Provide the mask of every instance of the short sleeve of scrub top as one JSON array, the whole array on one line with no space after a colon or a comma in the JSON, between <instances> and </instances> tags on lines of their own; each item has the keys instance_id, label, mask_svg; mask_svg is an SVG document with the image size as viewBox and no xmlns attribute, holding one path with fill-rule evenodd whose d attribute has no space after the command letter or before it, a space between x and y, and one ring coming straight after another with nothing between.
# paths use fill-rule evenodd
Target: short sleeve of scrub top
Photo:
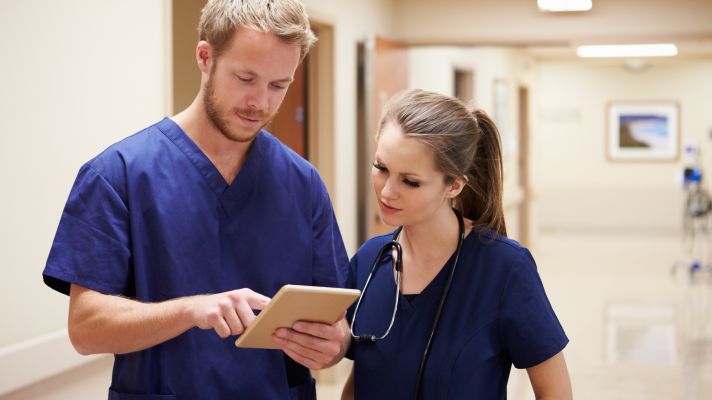
<instances>
[{"instance_id":1,"label":"short sleeve of scrub top","mask_svg":"<svg viewBox=\"0 0 712 400\"><path fill-rule=\"evenodd\" d=\"M229 186L208 158L172 120L167 118L111 146L81 168L66 204L43 274L46 284L63 293L68 293L72 283L103 293L119 295L145 302L157 302L180 297L227 291L246 287L270 297L285 283L343 287L348 260L326 189L315 168L264 130L258 134L237 177ZM175 338L145 350L116 356L110 392L110 399L124 399L136 395L174 395L180 398L235 398L238 393L254 399L313 398L313 385L307 369L289 362L280 351L235 348L234 337L221 339L211 330L193 328ZM302 385L293 384L292 376L308 380Z\"/></svg>"},{"instance_id":2,"label":"short sleeve of scrub top","mask_svg":"<svg viewBox=\"0 0 712 400\"><path fill-rule=\"evenodd\" d=\"M542 282L536 268L533 258L528 250L523 250L513 264L507 277L501 304L499 324L502 341L515 367L522 369L534 366L546 360L561 350L563 346L568 340L562 339L562 330L553 328L560 328L559 322L546 295Z\"/></svg>"}]
</instances>

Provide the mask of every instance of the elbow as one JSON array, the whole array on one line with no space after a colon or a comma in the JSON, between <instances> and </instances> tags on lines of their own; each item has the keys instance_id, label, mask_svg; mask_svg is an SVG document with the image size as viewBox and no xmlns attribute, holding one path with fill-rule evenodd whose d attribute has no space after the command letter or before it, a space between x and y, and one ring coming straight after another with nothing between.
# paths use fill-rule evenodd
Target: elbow
<instances>
[{"instance_id":1,"label":"elbow","mask_svg":"<svg viewBox=\"0 0 712 400\"><path fill-rule=\"evenodd\" d=\"M77 353L84 356L101 353L94 342L96 335L91 328L87 327L87 324L70 318L68 325L68 335L71 343Z\"/></svg>"},{"instance_id":2,"label":"elbow","mask_svg":"<svg viewBox=\"0 0 712 400\"><path fill-rule=\"evenodd\" d=\"M70 341L73 347L77 353L84 356L94 354L90 349L90 347L86 340L86 336L79 327L74 324L70 323L68 329L68 333Z\"/></svg>"}]
</instances>

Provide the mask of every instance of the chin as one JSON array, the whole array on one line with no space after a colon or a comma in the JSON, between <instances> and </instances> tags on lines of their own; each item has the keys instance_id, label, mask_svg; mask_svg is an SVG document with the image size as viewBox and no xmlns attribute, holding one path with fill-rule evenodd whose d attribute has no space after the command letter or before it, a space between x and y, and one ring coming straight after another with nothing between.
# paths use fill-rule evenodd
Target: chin
<instances>
[{"instance_id":1,"label":"chin","mask_svg":"<svg viewBox=\"0 0 712 400\"><path fill-rule=\"evenodd\" d=\"M390 215L385 215L382 213L380 214L381 220L382 222L387 225L392 227L396 227L402 225L401 219Z\"/></svg>"}]
</instances>

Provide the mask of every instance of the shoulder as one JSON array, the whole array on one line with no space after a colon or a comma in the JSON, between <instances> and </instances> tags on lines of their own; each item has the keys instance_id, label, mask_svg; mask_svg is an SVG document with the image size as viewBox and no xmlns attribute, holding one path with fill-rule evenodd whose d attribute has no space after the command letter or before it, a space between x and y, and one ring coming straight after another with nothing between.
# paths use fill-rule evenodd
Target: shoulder
<instances>
[{"instance_id":1,"label":"shoulder","mask_svg":"<svg viewBox=\"0 0 712 400\"><path fill-rule=\"evenodd\" d=\"M499 266L495 269L489 269L490 271L495 270L508 274L513 268L517 268L522 266L536 267L533 257L528 249L515 240L501 235L489 229L480 227L476 227L470 233L466 239L465 244L474 254L477 254L477 259L491 266Z\"/></svg>"},{"instance_id":2,"label":"shoulder","mask_svg":"<svg viewBox=\"0 0 712 400\"><path fill-rule=\"evenodd\" d=\"M393 231L375 236L369 239L359 248L358 252L367 251L370 249L383 247L382 246L393 239Z\"/></svg>"},{"instance_id":3,"label":"shoulder","mask_svg":"<svg viewBox=\"0 0 712 400\"><path fill-rule=\"evenodd\" d=\"M276 167L282 169L288 169L293 170L305 175L310 175L315 172L315 167L300 155L283 143L268 131L262 130L256 138L256 143L258 150L263 156L267 156L271 163Z\"/></svg>"},{"instance_id":4,"label":"shoulder","mask_svg":"<svg viewBox=\"0 0 712 400\"><path fill-rule=\"evenodd\" d=\"M393 232L389 232L384 234L375 236L371 238L364 242L354 255L351 262L357 264L359 259L363 259L372 260L380 249L387 243L391 240L393 236Z\"/></svg>"},{"instance_id":5,"label":"shoulder","mask_svg":"<svg viewBox=\"0 0 712 400\"><path fill-rule=\"evenodd\" d=\"M253 149L257 152L260 159L261 168L268 170L270 175L280 181L282 185L286 185L291 186L294 190L300 187L304 189L309 188L319 196L325 195L326 189L321 177L316 169L313 165L266 130L262 130L255 139L255 144Z\"/></svg>"},{"instance_id":6,"label":"shoulder","mask_svg":"<svg viewBox=\"0 0 712 400\"><path fill-rule=\"evenodd\" d=\"M168 141L159 127L166 119L154 124L135 133L111 145L96 156L85 163L82 167L81 171L91 171L91 175L99 177L105 180L118 191L121 192L127 181L127 172L132 165L138 162L146 162L152 158L152 154L155 154L159 144Z\"/></svg>"},{"instance_id":7,"label":"shoulder","mask_svg":"<svg viewBox=\"0 0 712 400\"><path fill-rule=\"evenodd\" d=\"M156 144L167 141L167 139L159 126L164 122L161 121L137 132L113 144L86 163L100 173L105 172L109 173L113 169L138 160L144 160L147 155L155 152Z\"/></svg>"}]
</instances>

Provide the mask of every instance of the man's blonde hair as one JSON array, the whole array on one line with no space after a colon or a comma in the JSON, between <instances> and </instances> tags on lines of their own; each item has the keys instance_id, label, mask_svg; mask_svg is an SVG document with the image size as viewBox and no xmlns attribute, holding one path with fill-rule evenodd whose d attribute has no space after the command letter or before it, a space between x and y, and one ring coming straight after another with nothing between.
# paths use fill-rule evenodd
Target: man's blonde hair
<instances>
[{"instance_id":1,"label":"man's blonde hair","mask_svg":"<svg viewBox=\"0 0 712 400\"><path fill-rule=\"evenodd\" d=\"M216 59L223 52L236 29L241 27L259 31L272 33L286 43L300 46L300 61L304 59L310 48L317 40L311 29L306 11L302 3L298 0L209 0L202 10L198 28L200 40L206 41L214 47Z\"/></svg>"}]
</instances>

